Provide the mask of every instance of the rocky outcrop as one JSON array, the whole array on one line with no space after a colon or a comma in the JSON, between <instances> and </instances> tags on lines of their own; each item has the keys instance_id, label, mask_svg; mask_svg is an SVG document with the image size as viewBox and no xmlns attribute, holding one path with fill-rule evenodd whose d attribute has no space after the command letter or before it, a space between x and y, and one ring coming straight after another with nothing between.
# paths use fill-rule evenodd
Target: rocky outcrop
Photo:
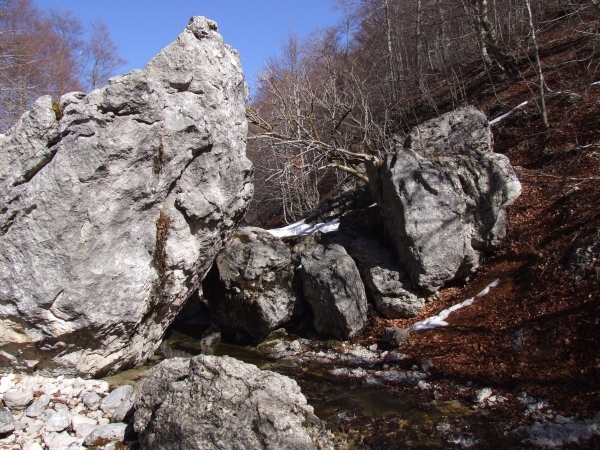
<instances>
[{"instance_id":1,"label":"rocky outcrop","mask_svg":"<svg viewBox=\"0 0 600 450\"><path fill-rule=\"evenodd\" d=\"M41 97L13 128L0 138L0 366L18 370L37 369L46 373L96 375L141 362L154 352L165 330L187 298L196 289L218 253L240 222L252 193L252 166L245 156L246 127L245 108L247 93L237 53L223 42L214 22L195 16L176 40L151 60L145 68L110 80L109 85L87 95L76 93L63 96L57 105L48 97Z\"/></svg>"},{"instance_id":2,"label":"rocky outcrop","mask_svg":"<svg viewBox=\"0 0 600 450\"><path fill-rule=\"evenodd\" d=\"M325 246L318 244L304 250L300 256L301 266L300 270L304 297L311 306L314 314L314 326L317 331L325 335L340 339L347 339L353 336L364 327L367 316L367 301L363 283L355 263L342 246L335 244Z\"/></svg>"},{"instance_id":3,"label":"rocky outcrop","mask_svg":"<svg viewBox=\"0 0 600 450\"><path fill-rule=\"evenodd\" d=\"M481 113L471 109L459 111L458 116L452 113L420 126L418 146L415 138L410 144L421 153L407 148L397 148L380 166L370 163L368 167L372 193L378 202L386 230L403 266L416 287L432 293L450 280L466 276L478 267L482 253L496 249L505 235L505 209L520 195L520 184L507 156L491 153L489 126L481 126ZM450 124L442 139L433 130L441 124ZM427 140L428 135L431 139L431 146Z\"/></svg>"},{"instance_id":4,"label":"rocky outcrop","mask_svg":"<svg viewBox=\"0 0 600 450\"><path fill-rule=\"evenodd\" d=\"M214 448L229 448L252 449L256 448L325 449L333 447L321 422L314 414L294 380L272 372L259 370L256 366L243 363L232 358L201 355L191 359L176 358L166 361L151 369L136 388L135 399L134 429L139 433L141 447L148 450L165 448L187 450Z\"/></svg>"},{"instance_id":5,"label":"rocky outcrop","mask_svg":"<svg viewBox=\"0 0 600 450\"><path fill-rule=\"evenodd\" d=\"M217 257L213 273L206 281L204 290L212 314L222 331L244 331L257 340L262 340L271 332L290 320L298 299L292 288L294 269L291 253L280 239L259 228L247 227L238 229L228 244Z\"/></svg>"}]
</instances>

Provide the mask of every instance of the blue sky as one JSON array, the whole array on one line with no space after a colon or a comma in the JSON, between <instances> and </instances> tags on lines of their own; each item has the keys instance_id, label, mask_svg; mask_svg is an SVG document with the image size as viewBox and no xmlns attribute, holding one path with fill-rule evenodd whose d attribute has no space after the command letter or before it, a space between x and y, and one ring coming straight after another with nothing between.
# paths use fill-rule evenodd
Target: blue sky
<instances>
[{"instance_id":1,"label":"blue sky","mask_svg":"<svg viewBox=\"0 0 600 450\"><path fill-rule=\"evenodd\" d=\"M226 43L237 49L241 53L243 67L248 82L251 86L257 74L269 57L277 55L281 44L292 30L303 37L318 28L336 24L341 12L333 10L333 2L328 0L112 0L33 0L42 9L57 7L63 10L71 10L85 23L101 17L108 25L113 38L120 50L120 55L129 62L120 70L124 73L135 68L142 68L159 51L171 42L185 27L191 16L202 15L217 22L219 29Z\"/></svg>"}]
</instances>

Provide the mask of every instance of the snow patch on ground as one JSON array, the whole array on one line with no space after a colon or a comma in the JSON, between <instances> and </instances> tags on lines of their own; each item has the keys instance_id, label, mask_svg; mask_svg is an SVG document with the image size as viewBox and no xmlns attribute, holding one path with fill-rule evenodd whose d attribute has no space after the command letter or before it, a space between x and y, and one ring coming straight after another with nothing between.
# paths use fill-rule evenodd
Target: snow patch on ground
<instances>
[{"instance_id":1,"label":"snow patch on ground","mask_svg":"<svg viewBox=\"0 0 600 450\"><path fill-rule=\"evenodd\" d=\"M317 232L326 233L339 230L339 218L331 221L317 224L308 224L303 220L281 228L266 230L268 232L277 237L284 238L282 237L298 236L311 235Z\"/></svg>"},{"instance_id":2,"label":"snow patch on ground","mask_svg":"<svg viewBox=\"0 0 600 450\"><path fill-rule=\"evenodd\" d=\"M498 286L500 281L497 278L474 297L467 299L460 303L454 305L442 311L436 315L414 324L410 329L412 331L416 331L432 329L449 325L446 320L451 313L459 309L469 306L474 302L476 298L484 296L488 294L491 288Z\"/></svg>"},{"instance_id":3,"label":"snow patch on ground","mask_svg":"<svg viewBox=\"0 0 600 450\"><path fill-rule=\"evenodd\" d=\"M499 122L510 115L518 109L528 104L528 101L525 101L518 105L507 113L500 116L494 119L489 122L490 125L493 125Z\"/></svg>"}]
</instances>

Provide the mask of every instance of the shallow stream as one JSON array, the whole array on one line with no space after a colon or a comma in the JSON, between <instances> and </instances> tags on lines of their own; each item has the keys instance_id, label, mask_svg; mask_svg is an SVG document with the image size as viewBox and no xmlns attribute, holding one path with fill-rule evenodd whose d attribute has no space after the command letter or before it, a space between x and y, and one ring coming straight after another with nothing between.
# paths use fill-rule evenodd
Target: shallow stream
<instances>
[{"instance_id":1,"label":"shallow stream","mask_svg":"<svg viewBox=\"0 0 600 450\"><path fill-rule=\"evenodd\" d=\"M216 346L214 355L227 355L267 370L278 372L296 380L318 417L324 420L338 443L348 442L345 448L408 448L431 449L454 448L512 448L500 426L492 426L485 420L471 420L477 412L472 404L460 401L437 401L433 392L424 388L425 380L413 383L384 383L373 377L353 377L352 374L369 372L379 374L392 373L388 364L366 362L365 357L340 359L332 363L325 360L333 351L309 351L296 355L269 352L274 348L284 348L294 337L272 340L261 347L245 347L221 343ZM166 358L195 356L201 353L200 340L173 331L162 344L153 358L145 365L104 378L113 386L136 383L149 368ZM344 352L344 344L339 343L336 351Z\"/></svg>"}]
</instances>

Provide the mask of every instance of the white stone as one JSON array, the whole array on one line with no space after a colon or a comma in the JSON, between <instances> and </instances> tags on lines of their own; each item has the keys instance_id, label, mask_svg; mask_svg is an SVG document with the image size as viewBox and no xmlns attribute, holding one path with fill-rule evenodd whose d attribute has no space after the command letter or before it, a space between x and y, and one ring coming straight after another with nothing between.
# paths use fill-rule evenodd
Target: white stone
<instances>
[{"instance_id":1,"label":"white stone","mask_svg":"<svg viewBox=\"0 0 600 450\"><path fill-rule=\"evenodd\" d=\"M55 432L52 432L44 437L44 442L48 450L65 450L69 448L73 444L77 443L78 439L69 435L67 432L63 432L59 433Z\"/></svg>"},{"instance_id":2,"label":"white stone","mask_svg":"<svg viewBox=\"0 0 600 450\"><path fill-rule=\"evenodd\" d=\"M89 417L77 414L74 414L71 419L71 426L73 430L73 431L77 432L80 428L81 426L85 425L89 425L96 426L98 422L94 419L90 418Z\"/></svg>"},{"instance_id":3,"label":"white stone","mask_svg":"<svg viewBox=\"0 0 600 450\"><path fill-rule=\"evenodd\" d=\"M474 392L473 397L472 396L473 401L479 404L484 402L489 399L492 395L492 393L493 393L491 388L484 388Z\"/></svg>"},{"instance_id":4,"label":"white stone","mask_svg":"<svg viewBox=\"0 0 600 450\"><path fill-rule=\"evenodd\" d=\"M22 446L22 450L44 450L42 446L37 442L27 442Z\"/></svg>"},{"instance_id":5,"label":"white stone","mask_svg":"<svg viewBox=\"0 0 600 450\"><path fill-rule=\"evenodd\" d=\"M14 378L14 374L10 374L10 375L2 377L0 381L0 394L3 394L14 387L15 383Z\"/></svg>"},{"instance_id":6,"label":"white stone","mask_svg":"<svg viewBox=\"0 0 600 450\"><path fill-rule=\"evenodd\" d=\"M69 412L60 410L51 415L47 421L45 427L46 431L53 432L61 432L67 429L71 425L71 420Z\"/></svg>"},{"instance_id":7,"label":"white stone","mask_svg":"<svg viewBox=\"0 0 600 450\"><path fill-rule=\"evenodd\" d=\"M94 392L88 392L82 396L82 400L84 405L89 409L93 411L97 410L99 407L100 403L102 399L98 393Z\"/></svg>"},{"instance_id":8,"label":"white stone","mask_svg":"<svg viewBox=\"0 0 600 450\"><path fill-rule=\"evenodd\" d=\"M50 396L43 394L35 400L26 410L26 415L33 418L38 417L43 414L44 410L48 405L50 401Z\"/></svg>"},{"instance_id":9,"label":"white stone","mask_svg":"<svg viewBox=\"0 0 600 450\"><path fill-rule=\"evenodd\" d=\"M113 424L109 424L95 428L84 440L84 444L88 446L91 445L97 445L100 443L107 441L122 441L125 435L125 431L127 427L127 424L121 423L117 423Z\"/></svg>"},{"instance_id":10,"label":"white stone","mask_svg":"<svg viewBox=\"0 0 600 450\"><path fill-rule=\"evenodd\" d=\"M29 390L23 391L13 388L4 393L3 399L4 403L9 409L14 410L21 410L26 408L33 400L33 391Z\"/></svg>"}]
</instances>

